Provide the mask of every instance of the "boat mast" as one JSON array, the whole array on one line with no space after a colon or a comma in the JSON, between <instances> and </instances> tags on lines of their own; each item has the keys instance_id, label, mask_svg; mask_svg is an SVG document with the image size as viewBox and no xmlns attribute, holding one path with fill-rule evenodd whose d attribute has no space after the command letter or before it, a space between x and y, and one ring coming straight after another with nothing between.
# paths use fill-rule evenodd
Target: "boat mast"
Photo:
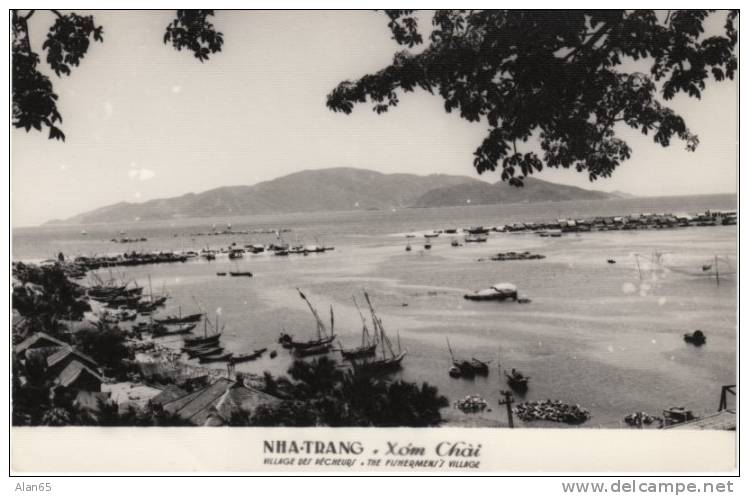
<instances>
[{"instance_id":1,"label":"boat mast","mask_svg":"<svg viewBox=\"0 0 749 496\"><path fill-rule=\"evenodd\" d=\"M451 358L452 361L455 361L453 352L450 345L449 338L446 337L446 340L448 348Z\"/></svg>"},{"instance_id":2,"label":"boat mast","mask_svg":"<svg viewBox=\"0 0 749 496\"><path fill-rule=\"evenodd\" d=\"M714 256L715 273L716 283L718 287L720 284L719 278L718 259L717 255Z\"/></svg>"},{"instance_id":3,"label":"boat mast","mask_svg":"<svg viewBox=\"0 0 749 496\"><path fill-rule=\"evenodd\" d=\"M376 330L379 329L379 336L380 342L385 343L389 350L392 357L396 356L392 348L392 345L389 339L386 335L381 320L377 317L370 299L368 294L365 290L364 294L367 302L370 308L374 325ZM385 350L383 345L383 358L386 358Z\"/></svg>"},{"instance_id":4,"label":"boat mast","mask_svg":"<svg viewBox=\"0 0 749 496\"><path fill-rule=\"evenodd\" d=\"M370 344L369 333L366 322L365 318L362 313L354 296L352 298L362 321L363 328L362 331L362 347L366 346Z\"/></svg>"},{"instance_id":5,"label":"boat mast","mask_svg":"<svg viewBox=\"0 0 749 496\"><path fill-rule=\"evenodd\" d=\"M331 336L334 335L334 316L333 307L331 303L330 310L330 317L331 327L330 332Z\"/></svg>"},{"instance_id":6,"label":"boat mast","mask_svg":"<svg viewBox=\"0 0 749 496\"><path fill-rule=\"evenodd\" d=\"M322 339L326 332L324 324L321 319L319 315L315 309L301 290L297 288L301 298L306 302L317 322L317 328L318 338Z\"/></svg>"}]
</instances>

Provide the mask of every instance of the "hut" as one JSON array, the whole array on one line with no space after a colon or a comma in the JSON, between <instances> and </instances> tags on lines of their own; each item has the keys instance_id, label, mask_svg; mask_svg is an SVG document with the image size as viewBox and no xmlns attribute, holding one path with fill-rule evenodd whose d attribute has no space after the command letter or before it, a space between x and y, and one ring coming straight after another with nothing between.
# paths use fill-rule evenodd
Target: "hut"
<instances>
[{"instance_id":1,"label":"hut","mask_svg":"<svg viewBox=\"0 0 749 496\"><path fill-rule=\"evenodd\" d=\"M68 362L64 368L55 379L55 384L68 390L81 391L100 392L102 384L104 380L100 374L83 363L75 359Z\"/></svg>"},{"instance_id":2,"label":"hut","mask_svg":"<svg viewBox=\"0 0 749 496\"><path fill-rule=\"evenodd\" d=\"M50 375L57 376L73 362L77 361L93 371L98 371L99 367L97 362L87 355L68 345L67 345L47 357L47 370Z\"/></svg>"},{"instance_id":3,"label":"hut","mask_svg":"<svg viewBox=\"0 0 749 496\"><path fill-rule=\"evenodd\" d=\"M171 401L167 401L162 404L164 410L177 415L197 426L207 425L211 426L224 425L228 422L233 413L241 411L249 413L262 404L271 404L280 402L280 399L253 388L248 387L241 383L225 378L221 378L208 386Z\"/></svg>"},{"instance_id":4,"label":"hut","mask_svg":"<svg viewBox=\"0 0 749 496\"><path fill-rule=\"evenodd\" d=\"M44 353L45 355L49 355L57 351L61 348L69 346L68 344L54 337L42 332L36 332L14 347L14 352L21 357L26 358L26 355L29 350L34 350L34 352Z\"/></svg>"}]
</instances>

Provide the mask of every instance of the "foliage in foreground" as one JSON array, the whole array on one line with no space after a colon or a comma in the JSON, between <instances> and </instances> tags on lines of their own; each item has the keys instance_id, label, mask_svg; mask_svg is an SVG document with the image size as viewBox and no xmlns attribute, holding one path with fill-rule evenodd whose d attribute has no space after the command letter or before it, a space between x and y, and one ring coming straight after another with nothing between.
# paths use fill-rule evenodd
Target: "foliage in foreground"
<instances>
[{"instance_id":1,"label":"foliage in foreground","mask_svg":"<svg viewBox=\"0 0 749 496\"><path fill-rule=\"evenodd\" d=\"M277 406L261 405L251 415L237 414L230 419L230 425L259 426L368 426L395 427L399 426L424 427L436 425L441 422L440 408L447 406L449 402L445 397L439 394L437 388L424 383L419 385L402 381L388 381L360 372L342 369L331 359L323 357L309 362L295 361L289 370L290 378L273 378L269 373L265 375L265 391L286 398Z\"/></svg>"},{"instance_id":2,"label":"foliage in foreground","mask_svg":"<svg viewBox=\"0 0 749 496\"><path fill-rule=\"evenodd\" d=\"M474 153L474 166L479 173L501 167L501 179L521 187L523 178L546 167L575 169L588 174L590 180L611 175L616 167L631 156L631 148L616 135L615 128L619 123L653 136L654 142L667 147L675 136L684 141L691 152L699 141L689 130L683 118L661 102L682 93L699 99L709 80L733 79L737 70L736 44L738 11L678 10L662 12L643 10L437 10L433 15L428 47L419 53L397 52L389 66L354 81L342 81L326 98L329 109L350 114L357 103L372 102L374 111L381 114L399 103L399 92L412 92L419 88L442 96L446 112L458 111L465 120L488 124L488 134ZM393 40L411 48L424 42L412 10L387 10ZM705 36L705 26L711 18L723 24L723 34ZM530 139L539 139L543 155L520 146Z\"/></svg>"}]
</instances>

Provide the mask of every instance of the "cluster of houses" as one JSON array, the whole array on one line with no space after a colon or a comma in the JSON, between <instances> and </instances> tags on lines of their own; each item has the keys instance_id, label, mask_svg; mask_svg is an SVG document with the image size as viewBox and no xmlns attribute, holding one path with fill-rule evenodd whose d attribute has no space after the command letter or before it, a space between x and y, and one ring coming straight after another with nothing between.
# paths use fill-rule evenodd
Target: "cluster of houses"
<instances>
[{"instance_id":1,"label":"cluster of houses","mask_svg":"<svg viewBox=\"0 0 749 496\"><path fill-rule=\"evenodd\" d=\"M577 232L654 229L685 227L701 227L737 224L737 214L736 210L724 211L708 211L692 215L686 214L654 213L633 214L625 216L601 216L583 219L560 219L550 222L539 222L515 223L494 228L498 232L537 232L542 233L546 231Z\"/></svg>"},{"instance_id":2,"label":"cluster of houses","mask_svg":"<svg viewBox=\"0 0 749 496\"><path fill-rule=\"evenodd\" d=\"M243 377L177 377L175 383L164 386L160 385L151 386L117 383L105 377L98 363L92 358L69 344L43 332L37 332L14 347L14 352L21 361L35 360L44 365L45 378L53 385L50 392L53 396L64 392L72 398L74 406L87 411L95 417L102 403L116 403L122 412L130 407L142 407L149 402L154 405L160 405L164 411L177 415L191 424L201 426L219 426L228 424L233 415L238 413L251 414L260 405L274 405L280 403L280 399L245 384ZM27 378L20 377L22 384Z\"/></svg>"}]
</instances>

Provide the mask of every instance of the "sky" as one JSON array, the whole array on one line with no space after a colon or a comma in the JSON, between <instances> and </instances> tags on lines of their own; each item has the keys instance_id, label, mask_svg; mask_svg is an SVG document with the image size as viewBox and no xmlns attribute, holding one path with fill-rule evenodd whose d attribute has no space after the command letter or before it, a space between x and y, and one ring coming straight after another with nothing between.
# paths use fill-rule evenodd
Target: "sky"
<instances>
[{"instance_id":1,"label":"sky","mask_svg":"<svg viewBox=\"0 0 749 496\"><path fill-rule=\"evenodd\" d=\"M387 173L402 172L420 174L440 173L470 176L493 182L500 179L497 172L478 175L473 168L473 152L487 133L487 124L466 122L456 113L446 114L440 97L419 91L402 96L399 106L379 116L366 104L358 105L351 115L335 113L325 107L326 96L339 82L379 70L390 63L395 52L404 49L391 40L384 14L367 11L263 12L217 11L212 21L224 35L224 49L202 65L189 51L178 52L162 42L165 27L174 16L173 11L94 11L95 22L104 26L104 43L92 44L85 58L69 77L57 78L43 60L41 69L50 76L57 94L66 142L48 140L45 133L13 129L11 137L12 223L17 226L36 225L121 201L138 202L230 185L253 184L302 170L335 167L358 167ZM700 148L690 154L677 139L666 149L636 131L625 128L618 133L633 149L633 157L617 169L613 176L591 183L586 175L570 170L546 170L535 177L569 185L648 196L736 192L738 88L736 82L710 83L699 101L681 95L668 103L700 138ZM44 36L54 21L52 13L38 11L29 21L32 45L40 54Z\"/></svg>"}]
</instances>

